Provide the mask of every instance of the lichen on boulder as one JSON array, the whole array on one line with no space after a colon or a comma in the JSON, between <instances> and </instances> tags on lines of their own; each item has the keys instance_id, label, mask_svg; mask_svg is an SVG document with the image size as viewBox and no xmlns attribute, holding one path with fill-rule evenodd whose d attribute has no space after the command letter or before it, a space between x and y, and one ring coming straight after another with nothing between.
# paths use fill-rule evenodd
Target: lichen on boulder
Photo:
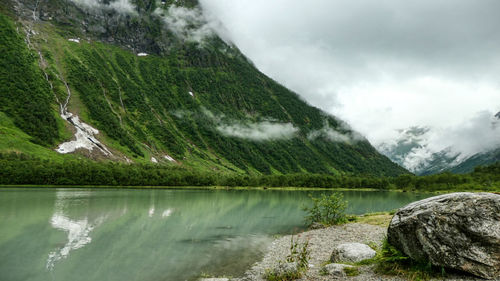
<instances>
[{"instance_id":1,"label":"lichen on boulder","mask_svg":"<svg viewBox=\"0 0 500 281\"><path fill-rule=\"evenodd\" d=\"M401 209L392 218L388 231L388 242L400 250L414 260L429 261L434 265L463 271L487 279L492 279L500 277L500 196L492 193L454 193L433 197L412 203Z\"/></svg>"}]
</instances>

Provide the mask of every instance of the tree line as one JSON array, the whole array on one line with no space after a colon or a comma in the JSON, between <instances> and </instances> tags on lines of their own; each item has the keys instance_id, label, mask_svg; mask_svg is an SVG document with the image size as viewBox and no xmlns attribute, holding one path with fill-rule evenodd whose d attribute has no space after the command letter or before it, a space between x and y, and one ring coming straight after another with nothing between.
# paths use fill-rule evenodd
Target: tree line
<instances>
[{"instance_id":1,"label":"tree line","mask_svg":"<svg viewBox=\"0 0 500 281\"><path fill-rule=\"evenodd\" d=\"M385 177L366 175L339 175L303 173L297 174L271 175L255 175L218 173L206 173L192 170L179 166L166 166L151 164L129 164L106 161L98 162L87 160L69 160L59 161L42 159L24 154L12 153L0 153L0 185L79 185L102 186L216 186L239 187L282 187L351 188L355 189L366 188L385 190L398 189L408 191L480 190L500 190L500 162L490 166L476 168L474 172L467 174L457 174L445 173L428 176L401 175L397 177Z\"/></svg>"}]
</instances>

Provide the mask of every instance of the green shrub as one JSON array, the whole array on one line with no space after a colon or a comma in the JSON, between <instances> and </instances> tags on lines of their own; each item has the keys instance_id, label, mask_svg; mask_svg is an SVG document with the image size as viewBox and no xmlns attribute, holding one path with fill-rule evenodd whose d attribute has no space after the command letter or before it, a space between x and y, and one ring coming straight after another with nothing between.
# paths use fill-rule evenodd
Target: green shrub
<instances>
[{"instance_id":1,"label":"green shrub","mask_svg":"<svg viewBox=\"0 0 500 281\"><path fill-rule=\"evenodd\" d=\"M335 225L341 224L347 222L347 217L345 213L345 209L347 208L347 202L343 200L343 194L336 192L328 196L325 194L321 194L321 197L317 198L312 197L312 195L309 195L313 202L312 207L304 207L303 209L308 213L305 219L310 226L314 223L318 223L322 224L326 226Z\"/></svg>"}]
</instances>

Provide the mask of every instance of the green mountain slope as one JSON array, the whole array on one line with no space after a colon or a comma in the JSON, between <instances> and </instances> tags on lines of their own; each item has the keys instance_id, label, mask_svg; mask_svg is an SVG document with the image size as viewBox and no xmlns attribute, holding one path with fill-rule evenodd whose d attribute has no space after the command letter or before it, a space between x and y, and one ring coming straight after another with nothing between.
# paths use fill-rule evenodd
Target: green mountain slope
<instances>
[{"instance_id":1,"label":"green mountain slope","mask_svg":"<svg viewBox=\"0 0 500 281\"><path fill-rule=\"evenodd\" d=\"M284 173L357 173L383 175L397 175L407 172L380 154L365 140L349 129L344 123L305 103L295 94L259 72L237 49L210 33L198 38L205 27L195 1L165 1L136 1L125 7L113 5L113 1L92 1L97 7L80 6L78 1L54 0L32 2L26 0L14 1L2 0L0 39L2 43L0 105L6 125L0 128L0 152L14 151L52 158L62 157L56 150L67 152L75 143L67 143L75 139L83 146L71 152L74 157L84 155L93 159L178 166L199 170L257 174ZM18 143L32 143L13 147L1 144L13 136L3 132L20 129L31 138L18 136ZM188 24L177 24L168 19L180 15Z\"/></svg>"}]
</instances>

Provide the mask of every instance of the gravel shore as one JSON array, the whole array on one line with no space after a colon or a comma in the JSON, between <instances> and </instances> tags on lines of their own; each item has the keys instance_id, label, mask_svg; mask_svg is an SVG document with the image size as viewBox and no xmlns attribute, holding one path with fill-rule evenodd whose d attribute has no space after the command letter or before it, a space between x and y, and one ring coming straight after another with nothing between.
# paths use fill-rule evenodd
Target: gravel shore
<instances>
[{"instance_id":1,"label":"gravel shore","mask_svg":"<svg viewBox=\"0 0 500 281\"><path fill-rule=\"evenodd\" d=\"M320 274L321 268L329 259L334 247L341 243L356 242L368 244L375 243L380 247L383 240L386 235L386 227L357 223L352 223L344 225L331 227L307 231L295 236L294 239L298 238L299 244L303 243L308 239L310 253L309 268L300 280L306 281L315 281L332 280L332 276L324 276ZM277 267L279 261L284 261L290 250L291 236L289 235L277 239L271 244L263 260L255 264L245 273L244 277L231 280L246 281L262 281L266 270ZM359 267L360 275L352 277L346 277L342 279L357 281L387 280L392 281L406 280L399 277L391 276L382 276L374 273L371 265ZM467 276L450 276L443 280L452 281L461 281L484 280Z\"/></svg>"}]
</instances>

